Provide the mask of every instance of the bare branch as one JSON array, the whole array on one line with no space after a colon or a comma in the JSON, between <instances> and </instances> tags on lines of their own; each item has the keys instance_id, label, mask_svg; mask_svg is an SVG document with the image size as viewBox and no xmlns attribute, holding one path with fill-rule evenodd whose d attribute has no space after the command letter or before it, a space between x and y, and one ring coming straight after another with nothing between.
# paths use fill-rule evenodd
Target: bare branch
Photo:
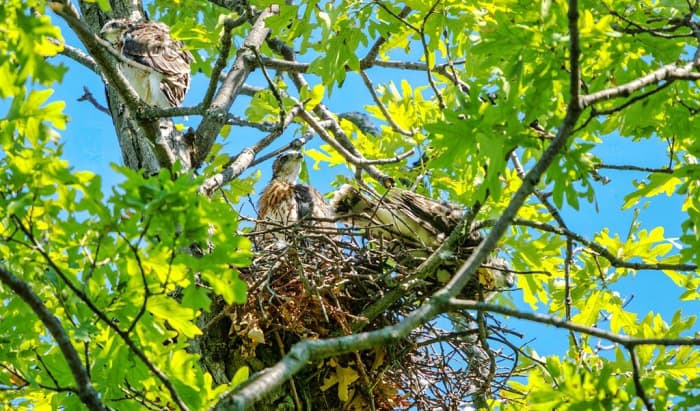
<instances>
[{"instance_id":1,"label":"bare branch","mask_svg":"<svg viewBox=\"0 0 700 411\"><path fill-rule=\"evenodd\" d=\"M82 65L96 73L100 73L99 67L93 58L86 54L81 50L65 43L61 44L58 40L50 39L51 42L58 45L60 45L64 48L59 53L67 57L68 57Z\"/></svg>"},{"instance_id":2,"label":"bare branch","mask_svg":"<svg viewBox=\"0 0 700 411\"><path fill-rule=\"evenodd\" d=\"M670 168L655 168L643 167L632 165L622 165L600 164L596 164L593 168L600 169L610 169L614 170L635 171L654 173L673 174L674 170Z\"/></svg>"},{"instance_id":3,"label":"bare branch","mask_svg":"<svg viewBox=\"0 0 700 411\"><path fill-rule=\"evenodd\" d=\"M79 355L72 344L68 335L57 318L44 304L39 296L32 290L28 284L10 272L2 265L0 265L0 281L6 285L30 307L46 327L51 334L62 353L70 369L77 386L76 392L80 399L88 409L102 411L106 410L106 408L100 399L98 394L92 385L88 374L82 363Z\"/></svg>"},{"instance_id":4,"label":"bare branch","mask_svg":"<svg viewBox=\"0 0 700 411\"><path fill-rule=\"evenodd\" d=\"M597 327L590 327L564 320L553 316L535 313L528 313L498 305L468 300L453 299L450 300L448 305L453 309L463 310L464 309L491 312L529 321L553 326L557 328L573 331L600 338L623 345L627 348L631 347L652 345L663 346L700 346L700 337L686 338L642 338L632 337L607 331Z\"/></svg>"},{"instance_id":5,"label":"bare branch","mask_svg":"<svg viewBox=\"0 0 700 411\"><path fill-rule=\"evenodd\" d=\"M694 72L698 67L698 62L694 61L680 67L675 64L668 64L644 76L622 85L582 96L581 103L582 107L587 107L598 102L621 97L627 97L647 86L663 82L671 82L677 80L691 80L695 81L700 80L700 73Z\"/></svg>"},{"instance_id":6,"label":"bare branch","mask_svg":"<svg viewBox=\"0 0 700 411\"><path fill-rule=\"evenodd\" d=\"M364 71L360 71L360 75L372 97L375 102L384 116L386 121L390 124L393 130L400 134L407 136L412 136L415 134L411 131L407 131L400 127L393 118L386 107L381 101L375 90L373 85L370 79Z\"/></svg>"},{"instance_id":7,"label":"bare branch","mask_svg":"<svg viewBox=\"0 0 700 411\"><path fill-rule=\"evenodd\" d=\"M520 219L513 219L513 225L519 225L533 228L558 234L574 240L584 245L602 256L610 262L613 266L633 269L636 270L663 270L686 271L695 271L697 266L690 264L649 263L628 262L620 259L604 247L579 235L564 228L556 227L551 225Z\"/></svg>"},{"instance_id":8,"label":"bare branch","mask_svg":"<svg viewBox=\"0 0 700 411\"><path fill-rule=\"evenodd\" d=\"M111 114L108 108L104 106L99 102L97 100L94 96L86 86L83 87L84 94L76 100L80 102L87 101L93 105L96 109L111 116Z\"/></svg>"},{"instance_id":9,"label":"bare branch","mask_svg":"<svg viewBox=\"0 0 700 411\"><path fill-rule=\"evenodd\" d=\"M233 29L241 25L247 21L248 16L245 14L234 20L227 17L224 21L224 27L221 39L221 48L211 74L210 82L201 103L201 107L208 108L211 104L219 77L226 65L227 60L229 56L232 43L231 34Z\"/></svg>"},{"instance_id":10,"label":"bare branch","mask_svg":"<svg viewBox=\"0 0 700 411\"><path fill-rule=\"evenodd\" d=\"M345 145L341 143L328 133L325 129L314 116L303 108L300 104L299 116L307 122L311 127L324 141L330 145L349 162L356 166L365 170L374 178L386 187L390 187L394 185L393 178L381 172L372 165L373 163L359 155L359 156L347 149ZM387 162L394 162L392 159Z\"/></svg>"},{"instance_id":11,"label":"bare branch","mask_svg":"<svg viewBox=\"0 0 700 411\"><path fill-rule=\"evenodd\" d=\"M260 140L255 144L242 150L234 159L231 163L225 166L224 170L206 179L202 184L200 188L200 193L210 196L215 190L237 177L252 165L256 155L280 136L293 120L298 111L295 107L287 115L281 125L275 130Z\"/></svg>"},{"instance_id":12,"label":"bare branch","mask_svg":"<svg viewBox=\"0 0 700 411\"><path fill-rule=\"evenodd\" d=\"M196 131L197 143L193 149L192 157L194 169L200 166L210 151L221 129L226 122L228 112L241 89L245 80L254 67L255 57L255 50L258 50L268 35L270 30L264 24L265 19L280 12L279 7L274 5L263 10L258 17L247 37L243 46L238 50L238 54L223 83L216 94Z\"/></svg>"},{"instance_id":13,"label":"bare branch","mask_svg":"<svg viewBox=\"0 0 700 411\"><path fill-rule=\"evenodd\" d=\"M648 411L654 411L654 407L653 404L647 396L641 383L641 379L639 361L636 354L634 345L627 348L628 350L633 370L633 379L637 396L641 398L647 410Z\"/></svg>"}]
</instances>

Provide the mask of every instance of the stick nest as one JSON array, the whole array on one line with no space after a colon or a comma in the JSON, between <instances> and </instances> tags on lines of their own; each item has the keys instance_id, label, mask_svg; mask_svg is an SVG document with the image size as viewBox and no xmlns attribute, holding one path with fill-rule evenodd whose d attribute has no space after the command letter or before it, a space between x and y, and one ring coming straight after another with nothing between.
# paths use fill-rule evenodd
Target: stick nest
<instances>
[{"instance_id":1,"label":"stick nest","mask_svg":"<svg viewBox=\"0 0 700 411\"><path fill-rule=\"evenodd\" d=\"M354 332L375 330L396 323L442 286L435 275L422 279L415 276L416 268L431 251L408 249L397 242L366 239L362 232L351 229L331 230L297 225L279 230L276 238L269 232L250 235L256 247L256 255L251 266L241 270L241 277L250 285L246 304L225 307L224 311L230 320L229 347L241 361L257 371L277 361L299 340L349 335ZM464 312L453 312L442 316L414 331L406 340L369 351L335 357L309 367L292 381L288 402L297 408L358 410L379 409L459 409L497 395L513 372L518 349L506 340L507 331L491 317ZM501 290L485 290L479 281L474 280L462 291L461 298L478 299L491 296ZM380 301L386 302L375 318L368 318L368 309ZM471 250L459 250L457 260L463 261ZM455 270L453 261L440 269Z\"/></svg>"}]
</instances>

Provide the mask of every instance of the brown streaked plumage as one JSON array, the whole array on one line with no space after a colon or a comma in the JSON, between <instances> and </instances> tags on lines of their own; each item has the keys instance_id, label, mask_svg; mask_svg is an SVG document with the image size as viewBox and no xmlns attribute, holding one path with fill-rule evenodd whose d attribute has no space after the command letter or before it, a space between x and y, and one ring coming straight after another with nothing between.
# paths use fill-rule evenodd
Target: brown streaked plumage
<instances>
[{"instance_id":1,"label":"brown streaked plumage","mask_svg":"<svg viewBox=\"0 0 700 411\"><path fill-rule=\"evenodd\" d=\"M285 235L281 228L308 219L305 225L335 230L337 225L330 221L314 221L314 219L327 219L331 218L331 212L322 195L312 187L296 183L300 172L303 155L297 151L288 151L278 156L273 164L273 177L261 194L258 204L258 221L255 227L256 232L271 230L273 232L263 235L264 240L273 238L284 240ZM266 220L273 224L265 224Z\"/></svg>"},{"instance_id":2,"label":"brown streaked plumage","mask_svg":"<svg viewBox=\"0 0 700 411\"><path fill-rule=\"evenodd\" d=\"M409 248L419 248L411 253L415 257L423 257L437 248L456 227L464 214L464 208L453 204L437 201L413 192L399 189L392 189L383 196L369 191L361 191L352 185L344 184L335 194L330 204L334 217L342 219L348 225L365 228L370 238L382 238L386 240L395 241ZM505 260L498 258L492 258L477 270L477 279L487 299L493 296L494 291L512 287L514 283L514 279ZM470 253L472 248L478 245L482 239L478 232L472 232L458 247L456 261L446 261L441 267L449 272L454 272ZM474 290L467 287L466 292L474 298Z\"/></svg>"},{"instance_id":3,"label":"brown streaked plumage","mask_svg":"<svg viewBox=\"0 0 700 411\"><path fill-rule=\"evenodd\" d=\"M132 65L121 63L120 68L138 95L148 104L163 108L180 106L190 85L190 64L193 60L192 54L188 51L183 49L183 43L175 40L170 36L169 28L165 23L144 21L133 21L126 19L115 19L107 22L101 30L100 34L126 58L152 70L148 71Z\"/></svg>"},{"instance_id":4,"label":"brown streaked plumage","mask_svg":"<svg viewBox=\"0 0 700 411\"><path fill-rule=\"evenodd\" d=\"M342 218L351 225L369 228L373 231L375 236L398 240L406 245L433 248L438 247L455 227L463 216L464 210L452 204L440 202L406 190L392 189L384 197L368 191L364 193L351 185L345 183L335 194L331 202L331 208L335 216Z\"/></svg>"}]
</instances>

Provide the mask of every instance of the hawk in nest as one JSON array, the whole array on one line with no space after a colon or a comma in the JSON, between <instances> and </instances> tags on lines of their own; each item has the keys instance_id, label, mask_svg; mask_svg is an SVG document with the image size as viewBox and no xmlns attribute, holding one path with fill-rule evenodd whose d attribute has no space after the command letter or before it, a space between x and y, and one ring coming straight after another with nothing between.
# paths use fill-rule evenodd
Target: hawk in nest
<instances>
[{"instance_id":1,"label":"hawk in nest","mask_svg":"<svg viewBox=\"0 0 700 411\"><path fill-rule=\"evenodd\" d=\"M389 250L403 249L408 251L411 257L422 258L436 250L458 224L464 215L464 208L450 203L440 202L407 190L393 189L383 196L369 191L363 192L351 185L345 184L335 193L330 205L335 218L339 218L349 225L366 229L368 237L375 238L394 243L398 247L393 247ZM486 293L486 299L493 295L492 291L513 287L514 279L505 260L498 258L490 258L477 272L476 276L481 287ZM465 237L458 246L456 252L456 260L442 265L438 273L438 280L446 280L441 273L453 273L483 238L475 231ZM470 299L479 295L468 285L464 292Z\"/></svg>"},{"instance_id":2,"label":"hawk in nest","mask_svg":"<svg viewBox=\"0 0 700 411\"><path fill-rule=\"evenodd\" d=\"M115 19L107 22L100 31L100 35L127 59L138 64L120 63L120 69L138 95L149 105L164 108L180 106L190 85L190 64L193 60L192 54L188 51L183 49L183 43L175 40L171 37L169 28L165 23L146 21L136 21L125 19Z\"/></svg>"},{"instance_id":3,"label":"hawk in nest","mask_svg":"<svg viewBox=\"0 0 700 411\"><path fill-rule=\"evenodd\" d=\"M284 241L286 237L284 231L286 226L306 221L304 225L308 227L318 227L322 233L337 232L337 227L333 221L314 221L314 219L331 219L331 212L322 195L315 188L301 184L296 184L301 168L303 156L299 151L288 151L278 156L272 165L273 175L271 181L263 190L258 203L258 221L255 226L255 232L263 232L263 240L275 239Z\"/></svg>"}]
</instances>

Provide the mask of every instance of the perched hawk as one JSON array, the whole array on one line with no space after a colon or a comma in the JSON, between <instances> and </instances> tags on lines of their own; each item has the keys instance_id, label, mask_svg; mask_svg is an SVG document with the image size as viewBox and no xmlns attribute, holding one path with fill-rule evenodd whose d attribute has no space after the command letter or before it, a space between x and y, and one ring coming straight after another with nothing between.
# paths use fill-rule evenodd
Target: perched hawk
<instances>
[{"instance_id":1,"label":"perched hawk","mask_svg":"<svg viewBox=\"0 0 700 411\"><path fill-rule=\"evenodd\" d=\"M351 185L345 183L335 194L331 202L331 208L335 216L340 217L349 224L355 226L369 228L372 236L376 237L380 236L392 240L397 240L405 245L428 248L436 248L441 244L462 218L464 212L463 208L447 203L439 202L421 195L406 190L392 189L384 197L371 192L364 193ZM476 239L473 245L477 245L480 239Z\"/></svg>"},{"instance_id":2,"label":"perched hawk","mask_svg":"<svg viewBox=\"0 0 700 411\"><path fill-rule=\"evenodd\" d=\"M313 221L314 218L330 219L331 212L322 195L312 187L296 183L300 172L303 155L297 151L288 151L278 156L273 164L273 175L270 182L263 191L258 203L258 222L255 227L255 232L270 231L263 235L263 239L272 239L285 240L285 235L283 231L284 227L309 219L304 225L319 227L325 231L336 230L336 224L330 221ZM266 221L272 223L266 225Z\"/></svg>"},{"instance_id":3,"label":"perched hawk","mask_svg":"<svg viewBox=\"0 0 700 411\"><path fill-rule=\"evenodd\" d=\"M150 69L146 70L137 66L124 63L120 63L120 69L136 92L147 104L162 108L166 108L180 106L190 85L190 64L194 59L190 52L183 49L183 43L175 40L170 36L169 27L163 23L146 21L134 21L126 19L115 19L107 22L102 28L100 34L107 41L126 58Z\"/></svg>"},{"instance_id":4,"label":"perched hawk","mask_svg":"<svg viewBox=\"0 0 700 411\"><path fill-rule=\"evenodd\" d=\"M369 238L381 238L386 241L394 241L407 248L415 250L411 254L415 257L424 257L426 253L434 251L456 227L464 214L463 207L448 203L440 202L406 190L393 189L383 196L368 191L364 192L349 184L344 184L335 194L330 204L333 214L351 226L366 228ZM477 279L487 299L493 295L493 291L513 287L514 279L505 260L498 258L492 258L477 270ZM441 266L438 278L447 271L449 277L481 241L481 235L477 232L473 232L463 240L456 251L456 261L447 262ZM474 284L468 284L464 291L468 298L478 298Z\"/></svg>"}]
</instances>

